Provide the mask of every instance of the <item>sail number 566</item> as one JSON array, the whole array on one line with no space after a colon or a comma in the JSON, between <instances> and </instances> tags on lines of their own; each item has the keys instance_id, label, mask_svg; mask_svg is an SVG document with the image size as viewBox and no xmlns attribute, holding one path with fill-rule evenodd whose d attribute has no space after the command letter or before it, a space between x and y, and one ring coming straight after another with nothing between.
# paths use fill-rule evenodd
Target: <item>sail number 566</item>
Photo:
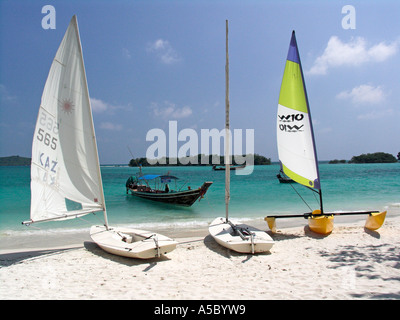
<instances>
[{"instance_id":1,"label":"sail number 566","mask_svg":"<svg viewBox=\"0 0 400 320\"><path fill-rule=\"evenodd\" d=\"M52 137L49 133L43 132L45 131L41 128L39 128L38 131L37 138L39 141L43 141L44 144L51 147L51 149L55 150L57 146L57 139L56 137Z\"/></svg>"}]
</instances>

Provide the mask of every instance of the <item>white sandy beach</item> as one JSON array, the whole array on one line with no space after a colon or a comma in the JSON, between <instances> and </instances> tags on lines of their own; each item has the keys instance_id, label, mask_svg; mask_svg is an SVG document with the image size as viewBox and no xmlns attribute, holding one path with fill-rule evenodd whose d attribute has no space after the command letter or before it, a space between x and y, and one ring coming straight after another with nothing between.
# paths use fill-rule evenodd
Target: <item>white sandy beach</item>
<instances>
[{"instance_id":1,"label":"white sandy beach","mask_svg":"<svg viewBox=\"0 0 400 320\"><path fill-rule=\"evenodd\" d=\"M161 258L144 261L114 256L105 252L89 239L78 243L55 247L56 242L50 241L34 248L14 249L1 249L0 254L0 299L162 299L195 299L244 299L248 300L271 299L400 299L400 216L388 216L382 228L375 232L364 230L362 221L336 225L332 234L325 237L314 234L306 226L282 229L274 235L275 245L268 254L248 255L237 254L221 247L203 230L181 234L187 238L174 237L180 242L176 250Z\"/></svg>"}]
</instances>

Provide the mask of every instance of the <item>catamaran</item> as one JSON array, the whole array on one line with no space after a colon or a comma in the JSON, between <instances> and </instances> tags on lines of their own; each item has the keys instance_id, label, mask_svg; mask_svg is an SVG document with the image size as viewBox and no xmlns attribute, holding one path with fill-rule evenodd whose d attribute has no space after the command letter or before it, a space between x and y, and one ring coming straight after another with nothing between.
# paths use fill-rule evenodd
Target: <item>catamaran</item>
<instances>
[{"instance_id":1,"label":"catamaran","mask_svg":"<svg viewBox=\"0 0 400 320\"><path fill-rule=\"evenodd\" d=\"M31 201L30 220L22 222L26 225L38 222L64 220L83 216L90 213L103 212L104 216L104 225L92 226L90 230L91 238L105 251L122 256L145 259L158 257L175 249L177 242L165 236L152 232L130 228L110 227L108 222L95 135L78 25L76 16L73 16L53 61L45 84L35 128L32 146L31 181Z\"/></svg>"},{"instance_id":2,"label":"catamaran","mask_svg":"<svg viewBox=\"0 0 400 320\"><path fill-rule=\"evenodd\" d=\"M225 199L226 217L219 217L212 221L209 227L209 232L216 242L225 247L240 253L255 253L268 252L272 247L274 243L273 239L264 231L258 229L244 224L240 224L230 219L229 218L230 183L230 155L229 142L230 138L229 119L229 67L228 44L228 20L226 20L226 93L225 100L226 104L225 139Z\"/></svg>"},{"instance_id":3,"label":"catamaran","mask_svg":"<svg viewBox=\"0 0 400 320\"><path fill-rule=\"evenodd\" d=\"M282 172L297 183L306 187L319 195L320 208L311 212L298 215L282 215L270 216L264 217L273 233L276 231L276 218L284 218L301 217L308 219L309 227L314 232L325 235L331 233L333 229L334 216L341 215L354 215L367 214L368 216L365 224L365 228L375 230L381 227L384 221L386 215L386 211L335 212L329 213L324 212L322 198L322 193L317 155L315 146L315 142L310 110L297 43L295 34L293 30L291 39L281 86L278 106L277 119L277 142L279 158Z\"/></svg>"}]
</instances>

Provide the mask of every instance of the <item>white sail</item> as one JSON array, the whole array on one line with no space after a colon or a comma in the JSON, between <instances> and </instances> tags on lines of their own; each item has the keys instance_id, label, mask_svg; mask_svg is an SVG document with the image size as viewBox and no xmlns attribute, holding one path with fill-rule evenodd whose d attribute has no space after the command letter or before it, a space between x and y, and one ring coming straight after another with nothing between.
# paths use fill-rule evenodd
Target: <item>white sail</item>
<instances>
[{"instance_id":1,"label":"white sail","mask_svg":"<svg viewBox=\"0 0 400 320\"><path fill-rule=\"evenodd\" d=\"M97 211L105 210L105 205L95 136L81 45L76 16L74 16L71 21L52 63L44 89L35 129L32 148L31 183L31 222L56 219L66 219Z\"/></svg>"}]
</instances>

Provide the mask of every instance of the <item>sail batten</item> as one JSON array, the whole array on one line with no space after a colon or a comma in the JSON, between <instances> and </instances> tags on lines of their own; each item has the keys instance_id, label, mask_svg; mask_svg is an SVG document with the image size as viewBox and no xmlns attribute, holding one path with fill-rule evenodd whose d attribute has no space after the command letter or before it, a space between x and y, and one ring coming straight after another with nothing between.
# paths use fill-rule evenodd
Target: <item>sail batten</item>
<instances>
[{"instance_id":1,"label":"sail batten","mask_svg":"<svg viewBox=\"0 0 400 320\"><path fill-rule=\"evenodd\" d=\"M73 218L97 211L105 211L105 204L91 109L81 46L76 16L73 16L52 63L44 88L35 129L32 146L31 187L31 222L67 219Z\"/></svg>"},{"instance_id":2,"label":"sail batten","mask_svg":"<svg viewBox=\"0 0 400 320\"><path fill-rule=\"evenodd\" d=\"M293 31L284 71L279 98L277 117L277 141L279 158L283 172L296 182L311 188L320 190L320 182L313 130L308 100L300 58L294 31Z\"/></svg>"}]
</instances>

